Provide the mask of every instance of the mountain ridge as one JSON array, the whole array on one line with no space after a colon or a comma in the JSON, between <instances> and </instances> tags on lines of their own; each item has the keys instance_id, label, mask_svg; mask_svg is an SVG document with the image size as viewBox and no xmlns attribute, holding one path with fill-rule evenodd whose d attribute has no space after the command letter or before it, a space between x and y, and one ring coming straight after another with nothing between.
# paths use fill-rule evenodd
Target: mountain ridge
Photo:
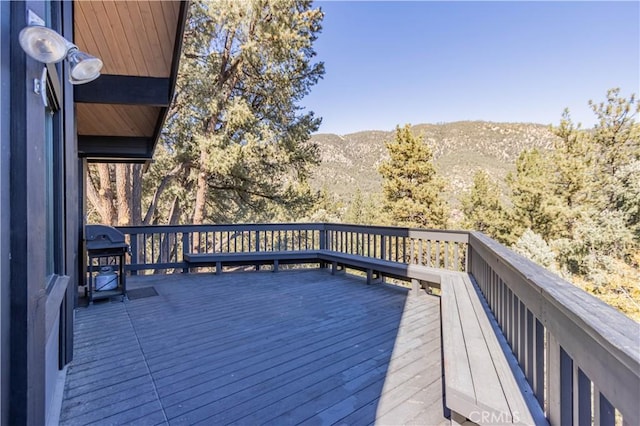
<instances>
[{"instance_id":1,"label":"mountain ridge","mask_svg":"<svg viewBox=\"0 0 640 426\"><path fill-rule=\"evenodd\" d=\"M475 172L480 169L484 170L495 180L502 184L508 172L514 169L516 159L525 148L536 148L546 150L552 147L557 138L552 132L550 126L536 123L506 123L486 121L457 121L449 123L423 123L411 126L412 131L423 138L432 148L437 169L449 184L446 196L454 207L458 205L461 194L471 186ZM359 188L365 194L380 193L382 180L377 170L381 162L388 158L384 142L393 140L396 131L372 130L365 130L342 135L327 133L312 134L311 141L318 145L321 156L321 163L313 172L311 182L313 188L318 190L325 188L344 202L348 202Z\"/></svg>"}]
</instances>

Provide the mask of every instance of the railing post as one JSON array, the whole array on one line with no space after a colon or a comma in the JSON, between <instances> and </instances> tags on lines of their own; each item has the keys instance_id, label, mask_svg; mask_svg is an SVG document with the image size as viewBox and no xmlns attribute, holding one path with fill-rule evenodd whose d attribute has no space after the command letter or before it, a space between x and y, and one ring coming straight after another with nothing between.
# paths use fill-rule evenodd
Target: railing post
<instances>
[{"instance_id":1,"label":"railing post","mask_svg":"<svg viewBox=\"0 0 640 426\"><path fill-rule=\"evenodd\" d=\"M130 234L130 247L131 265L137 265L138 261L138 235L136 234ZM136 269L131 269L130 272L131 275L134 276L138 274Z\"/></svg>"},{"instance_id":2,"label":"railing post","mask_svg":"<svg viewBox=\"0 0 640 426\"><path fill-rule=\"evenodd\" d=\"M319 231L319 249L321 250L325 250L327 246L327 233L326 226L324 223ZM326 263L320 260L319 265L320 269L323 269L327 267ZM315 249L315 245L313 248Z\"/></svg>"},{"instance_id":3,"label":"railing post","mask_svg":"<svg viewBox=\"0 0 640 426\"><path fill-rule=\"evenodd\" d=\"M184 258L184 254L190 252L190 243L189 232L183 232L182 235L182 240L183 260ZM185 266L182 270L183 273L189 273L189 268Z\"/></svg>"},{"instance_id":4,"label":"railing post","mask_svg":"<svg viewBox=\"0 0 640 426\"><path fill-rule=\"evenodd\" d=\"M319 249L322 250L326 250L327 248L327 231L325 227L323 226L324 227L320 229L319 242Z\"/></svg>"},{"instance_id":5,"label":"railing post","mask_svg":"<svg viewBox=\"0 0 640 426\"><path fill-rule=\"evenodd\" d=\"M472 261L471 256L472 258L472 252L470 243L469 242L466 244L465 255L465 266L464 264L465 269L464 272L468 272L471 270L472 266Z\"/></svg>"},{"instance_id":6,"label":"railing post","mask_svg":"<svg viewBox=\"0 0 640 426\"><path fill-rule=\"evenodd\" d=\"M255 246L255 250L256 252L260 252L260 231L258 230L256 230ZM260 270L260 265L258 264L255 265L255 270L258 271ZM264 233L266 239L266 230Z\"/></svg>"}]
</instances>

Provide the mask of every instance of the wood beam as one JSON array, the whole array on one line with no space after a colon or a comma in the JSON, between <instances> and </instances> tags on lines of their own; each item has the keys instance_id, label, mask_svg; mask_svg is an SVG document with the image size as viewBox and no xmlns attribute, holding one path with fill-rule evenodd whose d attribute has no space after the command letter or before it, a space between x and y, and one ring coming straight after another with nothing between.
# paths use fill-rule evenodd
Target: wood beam
<instances>
[{"instance_id":1,"label":"wood beam","mask_svg":"<svg viewBox=\"0 0 640 426\"><path fill-rule=\"evenodd\" d=\"M108 160L115 162L122 160L131 161L135 160L143 162L152 158L154 143L154 139L150 137L131 137L109 136L94 136L78 135L78 155L82 158Z\"/></svg>"},{"instance_id":2,"label":"wood beam","mask_svg":"<svg viewBox=\"0 0 640 426\"><path fill-rule=\"evenodd\" d=\"M115 75L102 75L94 81L84 84L75 86L74 95L75 102L82 103L90 103L136 105L143 105L161 107L169 107L171 96L170 78L141 77L137 76Z\"/></svg>"}]
</instances>

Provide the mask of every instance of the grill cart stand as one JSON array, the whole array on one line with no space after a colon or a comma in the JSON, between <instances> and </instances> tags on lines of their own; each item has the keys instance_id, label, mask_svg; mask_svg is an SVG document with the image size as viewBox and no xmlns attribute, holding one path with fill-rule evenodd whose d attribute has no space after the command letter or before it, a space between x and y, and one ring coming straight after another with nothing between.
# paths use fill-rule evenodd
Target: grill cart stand
<instances>
[{"instance_id":1,"label":"grill cart stand","mask_svg":"<svg viewBox=\"0 0 640 426\"><path fill-rule=\"evenodd\" d=\"M129 246L125 243L124 235L113 227L101 225L86 225L86 244L88 259L88 291L89 305L95 300L109 298L115 296L121 296L123 301L126 296L125 254L129 251ZM116 283L111 282L115 279Z\"/></svg>"}]
</instances>

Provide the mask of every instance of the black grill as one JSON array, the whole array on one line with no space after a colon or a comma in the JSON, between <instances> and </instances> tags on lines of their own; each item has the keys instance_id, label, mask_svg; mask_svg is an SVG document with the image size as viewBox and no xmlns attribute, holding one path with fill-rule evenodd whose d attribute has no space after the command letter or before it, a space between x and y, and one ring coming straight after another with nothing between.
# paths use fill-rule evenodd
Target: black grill
<instances>
[{"instance_id":1,"label":"black grill","mask_svg":"<svg viewBox=\"0 0 640 426\"><path fill-rule=\"evenodd\" d=\"M126 253L130 247L126 244L124 234L111 226L101 225L87 225L85 230L86 236L86 247L89 254L108 253Z\"/></svg>"},{"instance_id":2,"label":"black grill","mask_svg":"<svg viewBox=\"0 0 640 426\"><path fill-rule=\"evenodd\" d=\"M88 293L90 305L95 299L106 298L118 295L122 295L123 301L126 295L125 256L129 251L129 245L125 242L125 238L124 234L112 227L104 225L87 225L85 229L85 237L88 262ZM114 290L100 291L97 285L97 278L103 266L111 266L118 276L118 287Z\"/></svg>"}]
</instances>

